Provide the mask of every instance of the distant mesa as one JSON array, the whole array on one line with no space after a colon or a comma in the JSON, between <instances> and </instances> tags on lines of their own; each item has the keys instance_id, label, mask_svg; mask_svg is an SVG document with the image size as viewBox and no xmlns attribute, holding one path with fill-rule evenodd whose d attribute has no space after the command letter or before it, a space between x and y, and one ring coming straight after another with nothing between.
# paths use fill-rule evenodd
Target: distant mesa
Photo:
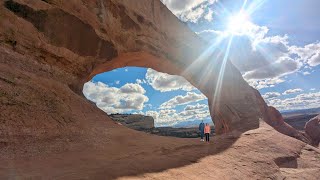
<instances>
[{"instance_id":1,"label":"distant mesa","mask_svg":"<svg viewBox=\"0 0 320 180\"><path fill-rule=\"evenodd\" d=\"M120 123L125 126L135 130L141 130L154 128L154 121L153 117L136 114L112 114L108 116L115 121Z\"/></svg>"}]
</instances>

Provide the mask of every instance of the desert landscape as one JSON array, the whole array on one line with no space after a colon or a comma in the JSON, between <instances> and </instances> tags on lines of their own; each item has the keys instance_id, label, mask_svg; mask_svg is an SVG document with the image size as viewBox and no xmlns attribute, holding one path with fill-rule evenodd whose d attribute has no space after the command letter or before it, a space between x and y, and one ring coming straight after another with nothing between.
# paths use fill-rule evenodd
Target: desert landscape
<instances>
[{"instance_id":1,"label":"desert landscape","mask_svg":"<svg viewBox=\"0 0 320 180\"><path fill-rule=\"evenodd\" d=\"M0 0L0 169L0 179L306 179L315 180L320 178L319 122L320 116L313 117L305 126L304 131L299 131L284 121L283 117L277 109L267 104L259 91L249 85L235 65L219 50L208 52L209 43L201 38L182 22L159 0L139 0L139 2L128 0L72 0L68 1L52 0ZM215 134L209 143L200 142L198 138L188 138L166 137L133 130L114 120L85 97L82 91L84 84L100 73L127 66L147 67L165 73L182 76L201 92L208 100L208 111L213 121ZM139 118L144 118L137 116L127 124L140 124Z\"/></svg>"}]
</instances>

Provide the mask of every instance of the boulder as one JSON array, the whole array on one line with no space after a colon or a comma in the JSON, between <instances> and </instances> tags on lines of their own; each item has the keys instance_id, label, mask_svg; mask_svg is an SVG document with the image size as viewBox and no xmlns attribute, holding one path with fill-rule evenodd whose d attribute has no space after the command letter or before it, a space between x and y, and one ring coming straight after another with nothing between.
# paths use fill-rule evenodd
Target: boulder
<instances>
[{"instance_id":1,"label":"boulder","mask_svg":"<svg viewBox=\"0 0 320 180\"><path fill-rule=\"evenodd\" d=\"M318 147L320 142L320 115L317 116L308 121L305 126L305 130L306 134L310 137L311 141L311 145Z\"/></svg>"},{"instance_id":2,"label":"boulder","mask_svg":"<svg viewBox=\"0 0 320 180\"><path fill-rule=\"evenodd\" d=\"M268 117L269 115L268 121L266 121L269 125L273 127L278 131L286 135L293 137L302 141L306 143L310 143L310 141L308 137L307 137L302 133L291 126L285 122L281 114L276 108L272 107L268 107Z\"/></svg>"}]
</instances>

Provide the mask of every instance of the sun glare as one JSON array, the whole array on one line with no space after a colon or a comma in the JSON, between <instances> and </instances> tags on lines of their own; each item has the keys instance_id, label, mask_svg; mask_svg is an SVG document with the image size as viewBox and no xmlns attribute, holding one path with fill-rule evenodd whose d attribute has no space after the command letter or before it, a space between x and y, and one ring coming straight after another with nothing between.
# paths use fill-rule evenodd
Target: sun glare
<instances>
[{"instance_id":1,"label":"sun glare","mask_svg":"<svg viewBox=\"0 0 320 180\"><path fill-rule=\"evenodd\" d=\"M244 13L245 12L240 12L240 13L230 16L227 27L227 29L230 33L235 34L242 34L246 32L249 28L250 24L250 22L248 14Z\"/></svg>"}]
</instances>

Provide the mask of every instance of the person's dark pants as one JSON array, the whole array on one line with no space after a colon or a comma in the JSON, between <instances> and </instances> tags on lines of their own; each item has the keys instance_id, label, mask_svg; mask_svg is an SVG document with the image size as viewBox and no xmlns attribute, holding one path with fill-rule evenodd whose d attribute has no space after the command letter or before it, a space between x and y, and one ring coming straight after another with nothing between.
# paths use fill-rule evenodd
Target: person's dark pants
<instances>
[{"instance_id":1,"label":"person's dark pants","mask_svg":"<svg viewBox=\"0 0 320 180\"><path fill-rule=\"evenodd\" d=\"M206 142L209 142L209 133L205 133Z\"/></svg>"},{"instance_id":2,"label":"person's dark pants","mask_svg":"<svg viewBox=\"0 0 320 180\"><path fill-rule=\"evenodd\" d=\"M204 137L204 133L202 132L200 132L200 136L202 140Z\"/></svg>"}]
</instances>

